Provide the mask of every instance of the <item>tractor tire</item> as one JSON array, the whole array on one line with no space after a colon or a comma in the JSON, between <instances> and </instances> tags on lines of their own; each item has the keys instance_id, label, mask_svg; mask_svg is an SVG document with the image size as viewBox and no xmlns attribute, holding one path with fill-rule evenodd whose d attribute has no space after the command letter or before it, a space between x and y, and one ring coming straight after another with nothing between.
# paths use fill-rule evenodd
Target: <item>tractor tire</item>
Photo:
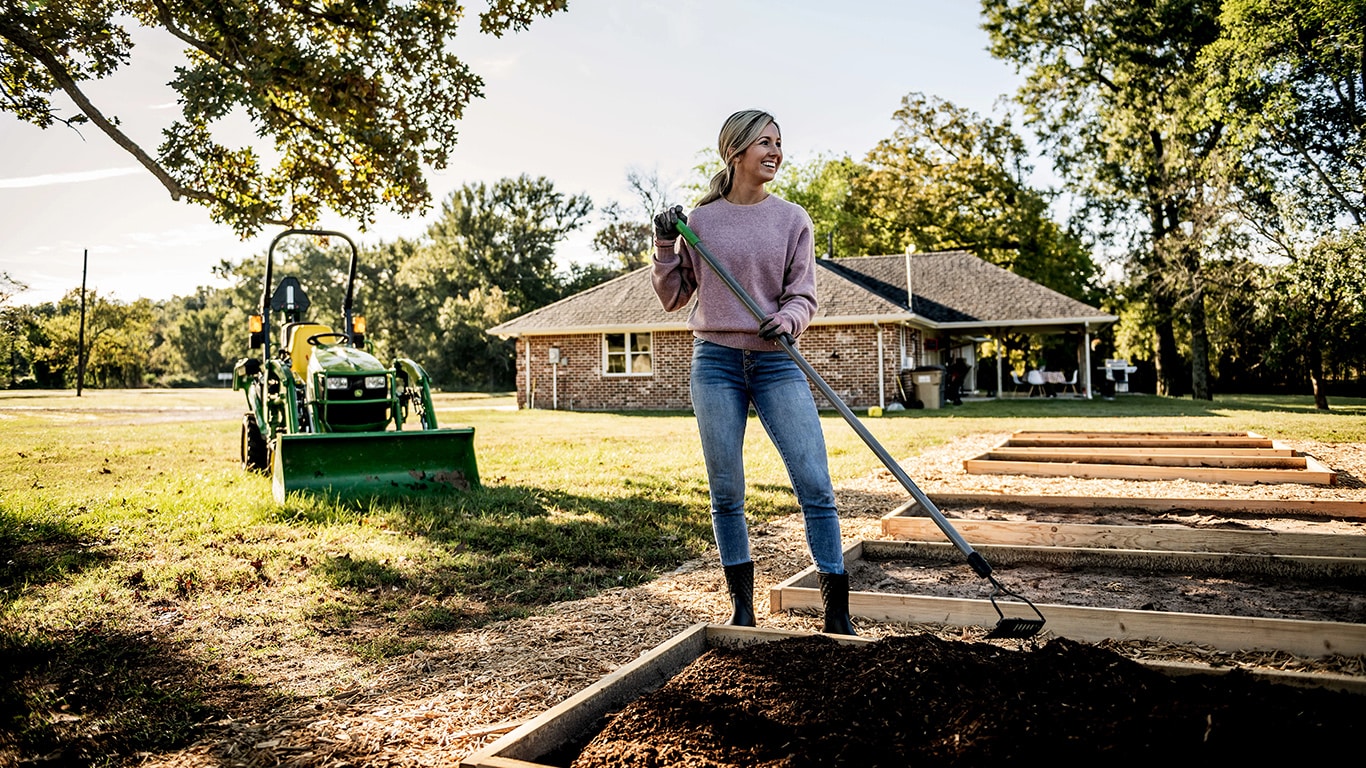
<instances>
[{"instance_id":1,"label":"tractor tire","mask_svg":"<svg viewBox=\"0 0 1366 768\"><path fill-rule=\"evenodd\" d=\"M241 462L244 470L263 473L269 470L268 453L268 445L260 429L254 414L248 413L243 416L241 439Z\"/></svg>"}]
</instances>

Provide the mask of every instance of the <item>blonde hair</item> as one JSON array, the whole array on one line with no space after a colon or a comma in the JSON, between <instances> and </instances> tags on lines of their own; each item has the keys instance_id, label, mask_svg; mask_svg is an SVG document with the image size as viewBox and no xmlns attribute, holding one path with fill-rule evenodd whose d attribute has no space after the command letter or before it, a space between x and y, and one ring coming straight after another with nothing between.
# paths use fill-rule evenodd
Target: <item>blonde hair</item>
<instances>
[{"instance_id":1,"label":"blonde hair","mask_svg":"<svg viewBox=\"0 0 1366 768\"><path fill-rule=\"evenodd\" d=\"M770 123L780 132L777 122L772 115L761 110L743 110L734 113L724 122L718 137L718 150L724 165L721 171L711 178L708 190L697 204L699 207L721 198L730 191L734 180L733 160L757 140Z\"/></svg>"}]
</instances>

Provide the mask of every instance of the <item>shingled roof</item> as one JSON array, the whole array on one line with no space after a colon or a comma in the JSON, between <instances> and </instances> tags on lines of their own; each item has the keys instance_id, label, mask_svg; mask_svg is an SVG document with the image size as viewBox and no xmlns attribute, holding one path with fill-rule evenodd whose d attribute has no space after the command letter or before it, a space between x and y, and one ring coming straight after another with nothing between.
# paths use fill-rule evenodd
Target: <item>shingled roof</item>
<instances>
[{"instance_id":1,"label":"shingled roof","mask_svg":"<svg viewBox=\"0 0 1366 768\"><path fill-rule=\"evenodd\" d=\"M958 250L911 255L910 277L913 296L912 314L933 327L1072 325L1085 322L1096 323L1114 322L1117 318L982 259L969 252ZM906 308L907 286L906 255L891 255L822 260L818 263L842 277L851 286Z\"/></svg>"},{"instance_id":2,"label":"shingled roof","mask_svg":"<svg viewBox=\"0 0 1366 768\"><path fill-rule=\"evenodd\" d=\"M993 328L1008 326L1056 326L1114 322L1117 318L983 260L964 250L911 255L912 308L906 305L906 259L905 255L819 259L816 283L819 306L813 325L876 322L913 322L930 327ZM491 328L488 332L502 337L529 335L684 329L688 311L664 312L653 290L647 266Z\"/></svg>"}]
</instances>

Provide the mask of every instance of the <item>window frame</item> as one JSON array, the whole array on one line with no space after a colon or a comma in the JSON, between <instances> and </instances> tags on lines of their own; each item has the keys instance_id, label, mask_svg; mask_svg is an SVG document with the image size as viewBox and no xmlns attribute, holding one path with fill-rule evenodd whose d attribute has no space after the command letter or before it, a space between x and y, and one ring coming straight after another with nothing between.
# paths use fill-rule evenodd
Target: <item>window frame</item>
<instances>
[{"instance_id":1,"label":"window frame","mask_svg":"<svg viewBox=\"0 0 1366 768\"><path fill-rule=\"evenodd\" d=\"M629 377L649 377L654 375L653 352L654 348L653 331L634 332L629 330L615 333L602 333L601 338L601 348L602 352L601 371L603 376L616 378ZM624 352L611 352L608 338L617 335L623 336ZM642 356L649 361L649 370L643 372L631 370L633 361ZM614 356L623 356L626 370L618 372L610 370L610 362ZM635 337L648 337L648 350L643 352L637 351L634 343Z\"/></svg>"}]
</instances>

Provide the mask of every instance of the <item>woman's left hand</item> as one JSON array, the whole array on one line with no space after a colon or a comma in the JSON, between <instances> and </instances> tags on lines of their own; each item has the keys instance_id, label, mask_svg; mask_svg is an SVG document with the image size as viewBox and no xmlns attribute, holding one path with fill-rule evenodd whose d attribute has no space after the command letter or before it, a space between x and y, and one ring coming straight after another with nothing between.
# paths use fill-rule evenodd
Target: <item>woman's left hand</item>
<instances>
[{"instance_id":1,"label":"woman's left hand","mask_svg":"<svg viewBox=\"0 0 1366 768\"><path fill-rule=\"evenodd\" d=\"M758 334L763 339L772 341L777 339L786 333L784 328L783 319L777 314L769 316L762 321L759 327Z\"/></svg>"}]
</instances>

